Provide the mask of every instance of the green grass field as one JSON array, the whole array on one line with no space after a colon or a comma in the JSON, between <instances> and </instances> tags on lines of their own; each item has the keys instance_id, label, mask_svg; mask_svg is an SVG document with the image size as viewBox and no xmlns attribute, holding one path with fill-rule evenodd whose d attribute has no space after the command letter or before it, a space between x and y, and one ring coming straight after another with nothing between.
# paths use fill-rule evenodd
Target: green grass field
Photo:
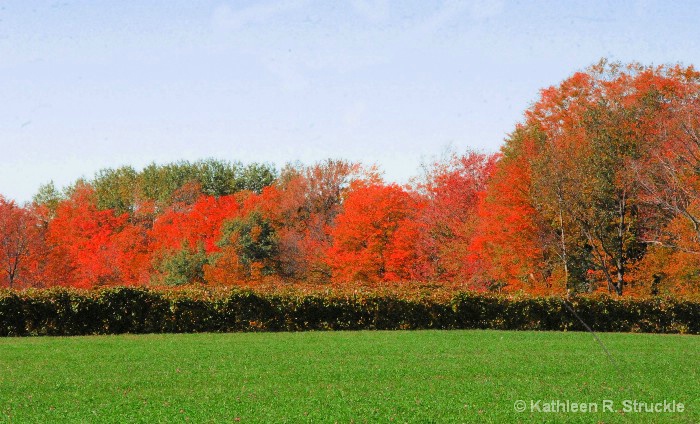
<instances>
[{"instance_id":1,"label":"green grass field","mask_svg":"<svg viewBox=\"0 0 700 424\"><path fill-rule=\"evenodd\" d=\"M589 333L473 331L411 331L379 332L340 332L153 335L137 335L60 338L0 338L0 420L15 422L411 422L700 422L700 337L671 335L599 334L617 362L613 365ZM624 400L659 402L676 400L685 404L684 413L631 413L613 412L583 413L529 412L530 400L588 402L615 401L615 409L622 409ZM513 409L515 400L526 400L528 410L520 414Z\"/></svg>"}]
</instances>

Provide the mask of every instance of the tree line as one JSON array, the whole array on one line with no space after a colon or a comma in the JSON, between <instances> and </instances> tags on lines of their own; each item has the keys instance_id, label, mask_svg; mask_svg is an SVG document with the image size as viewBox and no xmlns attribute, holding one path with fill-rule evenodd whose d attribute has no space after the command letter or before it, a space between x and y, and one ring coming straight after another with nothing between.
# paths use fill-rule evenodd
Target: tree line
<instances>
[{"instance_id":1,"label":"tree line","mask_svg":"<svg viewBox=\"0 0 700 424\"><path fill-rule=\"evenodd\" d=\"M603 61L543 91L508 137L499 153L453 152L423 166L422 173L405 186L386 182L378 168L344 160L328 160L311 165L291 164L279 170L270 165L211 160L101 170L91 180L81 180L59 191L51 183L41 187L31 203L22 206L0 197L0 258L3 267L2 284L11 287L210 284L231 285L263 281L340 285L426 282L485 291L522 291L541 294L606 291L620 295L689 294L700 292L700 74L692 67L609 63Z\"/></svg>"}]
</instances>

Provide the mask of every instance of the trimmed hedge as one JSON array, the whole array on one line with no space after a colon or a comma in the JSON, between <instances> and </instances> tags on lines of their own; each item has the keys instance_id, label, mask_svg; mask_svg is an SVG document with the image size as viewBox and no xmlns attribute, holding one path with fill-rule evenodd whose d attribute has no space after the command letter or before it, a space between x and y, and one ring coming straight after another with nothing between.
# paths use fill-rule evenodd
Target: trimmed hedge
<instances>
[{"instance_id":1,"label":"trimmed hedge","mask_svg":"<svg viewBox=\"0 0 700 424\"><path fill-rule=\"evenodd\" d=\"M558 297L503 296L479 293L463 292L441 297L423 293L402 294L387 292L287 292L271 293L231 289L207 289L165 290L141 288L111 288L85 291L59 288L40 290L0 291L0 336L69 335L144 333L276 331L388 329L482 329L585 331L585 327ZM596 331L700 334L700 301L658 297L638 299L593 296L568 299L568 303L582 320Z\"/></svg>"}]
</instances>

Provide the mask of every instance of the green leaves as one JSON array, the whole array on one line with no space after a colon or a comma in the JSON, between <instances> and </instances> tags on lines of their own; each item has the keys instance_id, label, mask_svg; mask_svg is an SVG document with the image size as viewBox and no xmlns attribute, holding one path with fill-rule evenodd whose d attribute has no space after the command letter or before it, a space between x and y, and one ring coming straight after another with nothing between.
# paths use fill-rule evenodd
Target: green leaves
<instances>
[{"instance_id":1,"label":"green leaves","mask_svg":"<svg viewBox=\"0 0 700 424\"><path fill-rule=\"evenodd\" d=\"M245 166L239 162L211 159L207 159L193 162L182 161L161 165L152 163L139 172L128 166L112 169L104 169L98 172L90 183L95 188L98 206L102 209L113 209L120 213L134 211L139 203L145 201L153 201L163 208L178 200L178 191L187 186L196 187L197 195L203 194L218 197L246 190L258 193L265 187L272 184L278 175L274 165L254 163Z\"/></svg>"},{"instance_id":2,"label":"green leaves","mask_svg":"<svg viewBox=\"0 0 700 424\"><path fill-rule=\"evenodd\" d=\"M116 287L97 290L80 290L60 288L23 291L0 290L0 336L192 332L337 330L382 329L483 329L585 331L584 327L562 303L559 297L507 296L469 292L458 292L446 297L435 297L429 294L399 292L388 290L355 291L319 290L312 292L297 290L279 290L275 292L256 290L196 288L158 289ZM659 297L641 298L615 298L605 295L570 298L569 302L578 315L595 331L670 333L700 334L700 302L696 299L680 299Z\"/></svg>"},{"instance_id":3,"label":"green leaves","mask_svg":"<svg viewBox=\"0 0 700 424\"><path fill-rule=\"evenodd\" d=\"M177 286L195 283L204 283L204 266L210 262L202 244L200 244L194 249L183 243L182 249L167 253L156 265L157 274L152 277L152 283L158 285Z\"/></svg>"},{"instance_id":4,"label":"green leaves","mask_svg":"<svg viewBox=\"0 0 700 424\"><path fill-rule=\"evenodd\" d=\"M244 272L250 276L252 264L260 264L262 267L261 271L262 275L269 275L275 272L274 261L277 257L278 245L278 239L275 231L270 222L262 216L261 212L253 211L245 217L231 220L224 223L222 234L223 234L219 247L232 249L237 255L239 264L244 268Z\"/></svg>"}]
</instances>

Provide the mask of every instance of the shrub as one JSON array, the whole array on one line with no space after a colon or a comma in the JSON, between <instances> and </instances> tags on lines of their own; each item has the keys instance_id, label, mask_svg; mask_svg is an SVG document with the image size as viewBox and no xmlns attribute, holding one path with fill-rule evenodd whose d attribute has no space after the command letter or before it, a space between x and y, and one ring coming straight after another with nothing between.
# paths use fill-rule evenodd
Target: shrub
<instances>
[{"instance_id":1,"label":"shrub","mask_svg":"<svg viewBox=\"0 0 700 424\"><path fill-rule=\"evenodd\" d=\"M367 290L345 291L337 289L309 290L290 289L277 291L230 288L212 288L196 287L149 289L124 287L90 290L58 288L20 291L0 290L0 336L192 332L285 331L323 330L474 329L586 331L584 322L595 331L609 331L700 334L700 303L697 299L653 298L615 298L601 295L571 298L566 303L558 297L508 296L468 292L442 293L438 295L429 291Z\"/></svg>"}]
</instances>

